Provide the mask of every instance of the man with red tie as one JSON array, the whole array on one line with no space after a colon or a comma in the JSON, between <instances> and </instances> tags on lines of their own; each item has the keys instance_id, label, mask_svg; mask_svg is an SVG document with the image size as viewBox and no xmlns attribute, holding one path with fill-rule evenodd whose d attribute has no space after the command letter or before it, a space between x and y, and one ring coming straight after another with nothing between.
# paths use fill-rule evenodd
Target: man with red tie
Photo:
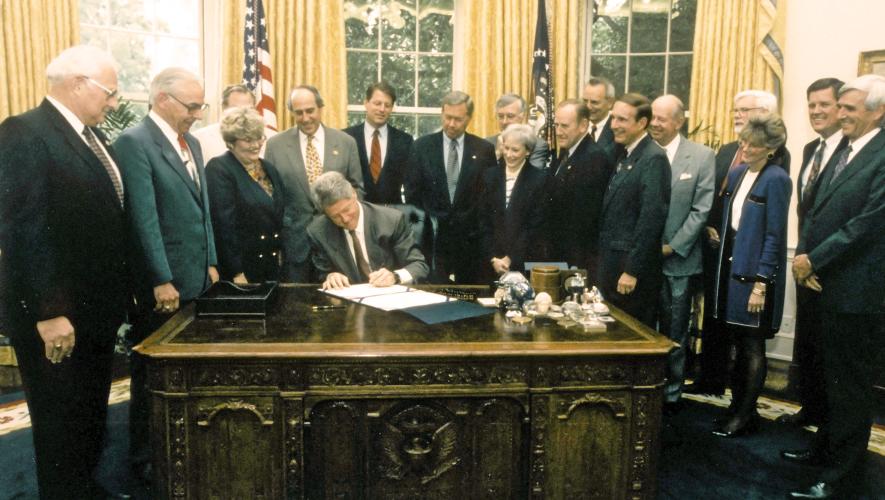
<instances>
[{"instance_id":1,"label":"man with red tie","mask_svg":"<svg viewBox=\"0 0 885 500\"><path fill-rule=\"evenodd\" d=\"M134 275L141 280L135 284L137 303L130 340L137 344L156 330L182 305L196 298L213 282L218 281L217 260L200 144L189 132L194 122L201 118L208 105L204 104L204 90L197 76L183 68L168 68L156 75L151 83L149 97L150 111L141 123L123 133L114 144L120 155L133 235ZM150 451L147 432L149 411L145 363L139 354L133 353L131 359L130 458L138 474L148 480Z\"/></svg>"},{"instance_id":2,"label":"man with red tie","mask_svg":"<svg viewBox=\"0 0 885 500\"><path fill-rule=\"evenodd\" d=\"M366 99L364 103L366 114L364 122L342 130L356 140L362 172L365 194L365 201L378 204L403 204L402 189L405 177L409 154L413 140L412 136L388 123L396 101L396 90L384 80L369 86L366 91Z\"/></svg>"}]
</instances>

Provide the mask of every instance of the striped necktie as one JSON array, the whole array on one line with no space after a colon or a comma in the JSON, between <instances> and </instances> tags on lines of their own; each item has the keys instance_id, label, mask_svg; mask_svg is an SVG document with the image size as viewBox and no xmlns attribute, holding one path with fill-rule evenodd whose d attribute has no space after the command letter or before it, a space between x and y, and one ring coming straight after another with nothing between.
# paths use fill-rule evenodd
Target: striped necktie
<instances>
[{"instance_id":1,"label":"striped necktie","mask_svg":"<svg viewBox=\"0 0 885 500\"><path fill-rule=\"evenodd\" d=\"M110 178L121 207L124 207L124 196L123 187L121 181L104 151L99 145L92 131L86 126L84 126L83 134L90 148L97 157Z\"/></svg>"}]
</instances>

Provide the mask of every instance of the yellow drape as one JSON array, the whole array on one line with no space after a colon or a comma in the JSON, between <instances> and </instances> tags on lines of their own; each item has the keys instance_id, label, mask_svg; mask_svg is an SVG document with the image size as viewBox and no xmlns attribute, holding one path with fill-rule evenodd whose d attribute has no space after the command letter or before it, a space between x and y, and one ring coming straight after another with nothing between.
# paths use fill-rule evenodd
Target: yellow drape
<instances>
[{"instance_id":1,"label":"yellow drape","mask_svg":"<svg viewBox=\"0 0 885 500\"><path fill-rule=\"evenodd\" d=\"M537 0L489 0L467 2L464 23L468 38L465 42L464 83L462 87L474 100L476 107L471 127L473 133L484 137L498 132L494 111L494 102L503 93L516 93L528 99L532 94L531 81L532 57L537 16ZM582 32L580 24L584 2L580 0L547 1L547 13L550 31L555 101L559 101L576 96L579 87L578 62L578 50Z\"/></svg>"},{"instance_id":2,"label":"yellow drape","mask_svg":"<svg viewBox=\"0 0 885 500\"><path fill-rule=\"evenodd\" d=\"M781 0L775 12L769 0L699 0L697 8L690 104L691 114L690 125L691 130L700 125L711 130L696 137L697 141L723 144L735 140L731 111L734 95L742 90L755 89L776 92L782 70L763 42L767 34L782 38L782 19L785 14L785 0Z\"/></svg>"},{"instance_id":3,"label":"yellow drape","mask_svg":"<svg viewBox=\"0 0 885 500\"><path fill-rule=\"evenodd\" d=\"M79 38L78 0L0 0L0 120L33 108L47 92L45 72L46 65L64 49L76 44Z\"/></svg>"},{"instance_id":4,"label":"yellow drape","mask_svg":"<svg viewBox=\"0 0 885 500\"><path fill-rule=\"evenodd\" d=\"M281 131L294 125L294 119L286 107L287 96L292 87L301 84L309 84L317 87L324 99L323 122L332 128L346 127L347 83L344 25L341 1L315 0L263 0L266 15L278 127ZM245 9L245 0L227 1L224 16L225 33L229 34L222 50L222 73L226 84L240 82L242 78L243 52L242 38Z\"/></svg>"}]
</instances>

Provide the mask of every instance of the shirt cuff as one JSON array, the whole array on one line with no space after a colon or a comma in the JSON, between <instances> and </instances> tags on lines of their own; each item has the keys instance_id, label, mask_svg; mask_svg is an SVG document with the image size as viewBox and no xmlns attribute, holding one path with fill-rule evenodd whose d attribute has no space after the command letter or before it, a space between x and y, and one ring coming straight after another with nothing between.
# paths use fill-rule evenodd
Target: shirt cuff
<instances>
[{"instance_id":1,"label":"shirt cuff","mask_svg":"<svg viewBox=\"0 0 885 500\"><path fill-rule=\"evenodd\" d=\"M404 269L395 270L394 273L398 275L400 279L400 284L407 285L412 283L412 276L407 270L403 268Z\"/></svg>"}]
</instances>

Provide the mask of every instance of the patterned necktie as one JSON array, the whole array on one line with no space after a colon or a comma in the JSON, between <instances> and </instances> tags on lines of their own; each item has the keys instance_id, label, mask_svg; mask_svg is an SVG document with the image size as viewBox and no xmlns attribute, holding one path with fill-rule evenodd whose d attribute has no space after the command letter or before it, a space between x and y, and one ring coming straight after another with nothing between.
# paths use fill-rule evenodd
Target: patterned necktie
<instances>
[{"instance_id":1,"label":"patterned necktie","mask_svg":"<svg viewBox=\"0 0 885 500\"><path fill-rule=\"evenodd\" d=\"M596 137L597 128L596 124L593 124L591 128L590 137L591 141L595 144L597 140Z\"/></svg>"},{"instance_id":2,"label":"patterned necktie","mask_svg":"<svg viewBox=\"0 0 885 500\"><path fill-rule=\"evenodd\" d=\"M199 177L196 170L196 166L193 161L188 147L183 134L178 134L178 141L182 155L185 159L184 162L189 175L194 183L198 192L200 189Z\"/></svg>"},{"instance_id":3,"label":"patterned necktie","mask_svg":"<svg viewBox=\"0 0 885 500\"><path fill-rule=\"evenodd\" d=\"M90 148L97 157L109 176L111 180L119 202L122 208L124 205L124 200L123 187L120 179L114 169L109 159L102 149L99 145L92 131L86 126L84 126L83 134L85 137Z\"/></svg>"},{"instance_id":4,"label":"patterned necktie","mask_svg":"<svg viewBox=\"0 0 885 500\"><path fill-rule=\"evenodd\" d=\"M370 162L370 171L373 181L377 183L381 170L381 150L379 136L379 130L375 129L373 133Z\"/></svg>"},{"instance_id":5,"label":"patterned necktie","mask_svg":"<svg viewBox=\"0 0 885 500\"><path fill-rule=\"evenodd\" d=\"M458 180L459 171L458 146L457 141L450 140L450 149L447 163L446 170L450 200L453 203Z\"/></svg>"},{"instance_id":6,"label":"patterned necktie","mask_svg":"<svg viewBox=\"0 0 885 500\"><path fill-rule=\"evenodd\" d=\"M306 167L309 184L313 184L316 179L323 173L318 152L313 142L314 140L314 136L310 135L307 136L306 157Z\"/></svg>"},{"instance_id":7,"label":"patterned necktie","mask_svg":"<svg viewBox=\"0 0 885 500\"><path fill-rule=\"evenodd\" d=\"M848 162L848 158L852 151L852 146L849 145L845 148L840 157L837 163L834 168L833 173L829 185L831 185L842 172L845 168Z\"/></svg>"},{"instance_id":8,"label":"patterned necktie","mask_svg":"<svg viewBox=\"0 0 885 500\"><path fill-rule=\"evenodd\" d=\"M363 253L357 234L355 230L348 230L351 237L352 247L355 257L355 261L363 282L367 282L369 274L371 274L370 267Z\"/></svg>"},{"instance_id":9,"label":"patterned necktie","mask_svg":"<svg viewBox=\"0 0 885 500\"><path fill-rule=\"evenodd\" d=\"M806 201L811 194L815 183L819 175L823 156L826 146L826 142L821 138L819 147L813 157L812 162L811 171L801 194L802 201Z\"/></svg>"}]
</instances>

